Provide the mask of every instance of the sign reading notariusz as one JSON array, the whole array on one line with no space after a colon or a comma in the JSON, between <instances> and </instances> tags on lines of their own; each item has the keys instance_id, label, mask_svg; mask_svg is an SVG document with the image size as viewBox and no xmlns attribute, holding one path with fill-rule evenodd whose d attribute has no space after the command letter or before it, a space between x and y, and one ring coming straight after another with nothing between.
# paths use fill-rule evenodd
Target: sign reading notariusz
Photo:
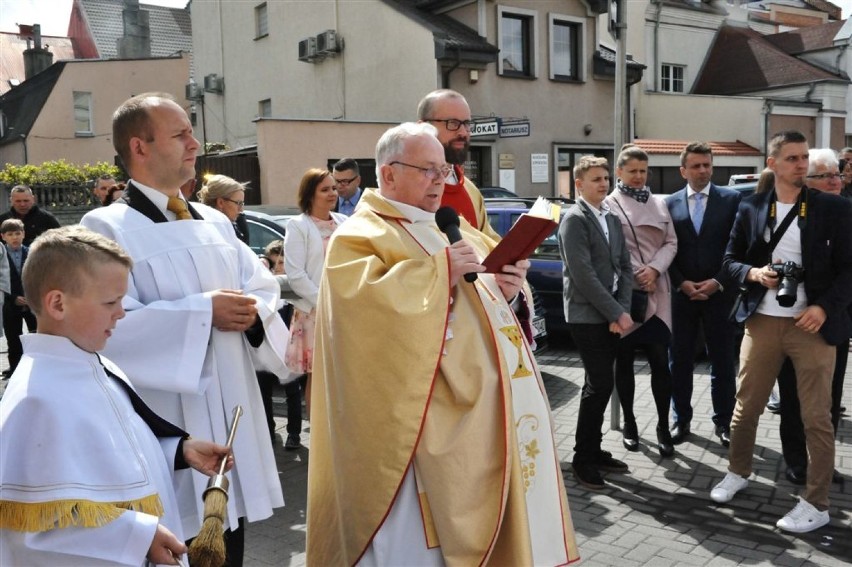
<instances>
[{"instance_id":1,"label":"sign reading notariusz","mask_svg":"<svg viewBox=\"0 0 852 567\"><path fill-rule=\"evenodd\" d=\"M530 123L528 122L501 123L499 131L499 135L501 138L520 137L525 137L530 136Z\"/></svg>"},{"instance_id":2,"label":"sign reading notariusz","mask_svg":"<svg viewBox=\"0 0 852 567\"><path fill-rule=\"evenodd\" d=\"M495 119L475 122L471 123L471 137L494 137L498 136L501 138L522 137L526 137L530 136L531 129L529 121L520 121L505 123L499 118Z\"/></svg>"}]
</instances>

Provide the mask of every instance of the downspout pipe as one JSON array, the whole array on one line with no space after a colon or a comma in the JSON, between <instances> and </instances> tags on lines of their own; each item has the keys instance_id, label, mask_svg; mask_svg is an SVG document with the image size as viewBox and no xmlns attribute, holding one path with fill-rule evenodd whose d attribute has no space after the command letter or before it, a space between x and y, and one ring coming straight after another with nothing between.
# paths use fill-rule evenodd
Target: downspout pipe
<instances>
[{"instance_id":1,"label":"downspout pipe","mask_svg":"<svg viewBox=\"0 0 852 567\"><path fill-rule=\"evenodd\" d=\"M659 92L660 71L661 67L658 60L659 54L659 30L661 18L662 4L662 0L651 0L656 6L656 11L654 27L653 41L654 85L654 92Z\"/></svg>"},{"instance_id":2,"label":"downspout pipe","mask_svg":"<svg viewBox=\"0 0 852 567\"><path fill-rule=\"evenodd\" d=\"M460 51L457 45L454 49L456 53L456 60L454 64L448 69L442 73L442 84L441 88L450 89L450 77L451 73L459 67L461 63Z\"/></svg>"}]
</instances>

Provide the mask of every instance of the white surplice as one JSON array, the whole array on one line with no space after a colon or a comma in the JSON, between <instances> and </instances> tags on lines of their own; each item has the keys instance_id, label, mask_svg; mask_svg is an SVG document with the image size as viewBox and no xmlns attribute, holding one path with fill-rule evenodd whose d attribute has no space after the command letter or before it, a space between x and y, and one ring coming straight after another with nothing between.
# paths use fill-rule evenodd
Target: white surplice
<instances>
[{"instance_id":1,"label":"white surplice","mask_svg":"<svg viewBox=\"0 0 852 567\"><path fill-rule=\"evenodd\" d=\"M97 356L79 349L68 338L41 334L22 336L24 355L0 402L0 498L3 507L14 508L19 504L50 506L52 502L77 501L104 504L139 501L152 495L158 496L164 512L162 517L129 510L102 526L57 528L28 532L0 529L0 565L54 566L143 565L159 521L179 538L183 537L172 482L172 470L179 437L169 437L158 440L133 408L128 395L114 379L107 376ZM103 362L115 374L123 377L119 369L104 358Z\"/></svg>"},{"instance_id":2,"label":"white surplice","mask_svg":"<svg viewBox=\"0 0 852 567\"><path fill-rule=\"evenodd\" d=\"M120 365L146 402L161 415L195 436L225 444L234 406L241 404L244 410L234 444L235 465L230 474L227 528L243 516L250 522L270 517L274 508L283 506L282 492L255 373L258 352L266 351L263 361L282 361L289 334L275 308L281 290L276 280L247 246L237 239L231 223L221 212L201 204L191 204L205 219L156 223L127 205L118 203L89 212L80 224L114 240L128 252L134 261L124 305L128 315L119 322L103 353ZM212 301L210 292L220 289L240 290L257 300L256 306L267 336L259 349L251 348L243 333L220 331L212 327ZM180 473L177 492L185 534L190 538L197 533L203 520L203 494L208 478L198 473Z\"/></svg>"}]
</instances>

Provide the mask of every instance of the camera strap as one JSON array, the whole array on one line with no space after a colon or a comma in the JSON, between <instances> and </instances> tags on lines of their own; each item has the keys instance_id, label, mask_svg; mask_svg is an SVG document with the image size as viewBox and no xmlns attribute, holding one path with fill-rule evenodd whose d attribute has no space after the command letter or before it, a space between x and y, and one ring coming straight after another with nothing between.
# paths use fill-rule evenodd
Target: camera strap
<instances>
[{"instance_id":1,"label":"camera strap","mask_svg":"<svg viewBox=\"0 0 852 567\"><path fill-rule=\"evenodd\" d=\"M772 253L780 240L788 228L796 217L801 205L797 200L796 206L792 207L776 230L773 230L772 224L771 222L769 227L771 237L768 246L768 253L769 257L768 261L772 263ZM770 204L772 211L772 219L774 219L774 214L776 205L776 201L774 201Z\"/></svg>"}]
</instances>

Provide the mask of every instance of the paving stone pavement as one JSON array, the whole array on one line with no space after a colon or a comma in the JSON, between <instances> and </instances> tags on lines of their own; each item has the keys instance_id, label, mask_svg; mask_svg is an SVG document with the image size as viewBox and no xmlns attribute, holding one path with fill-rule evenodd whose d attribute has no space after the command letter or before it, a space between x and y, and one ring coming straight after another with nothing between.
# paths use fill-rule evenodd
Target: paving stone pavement
<instances>
[{"instance_id":1,"label":"paving stone pavement","mask_svg":"<svg viewBox=\"0 0 852 567\"><path fill-rule=\"evenodd\" d=\"M671 459L661 459L655 449L656 417L646 362L638 359L635 409L640 435L640 452L631 453L622 448L620 432L610 430L609 412L605 420L603 448L630 465L630 475L607 474L607 488L593 492L578 485L565 464L565 483L581 556L580 565L625 567L635 565L657 566L678 565L713 566L748 565L819 566L850 565L852 557L852 417L845 415L838 433L836 465L847 481L831 487L831 524L811 534L791 535L775 529L776 520L794 506L798 488L785 481L778 434L778 416L765 411L759 425L753 475L748 488L727 505L717 505L709 499L709 489L725 475L727 453L713 434L707 364L700 363L696 369L692 434ZM310 450L310 424L304 421L303 450L284 451L286 412L282 388L275 393L276 433L275 453L287 505L267 520L247 525L245 566L301 566L305 564L307 466ZM556 439L561 459L570 463L583 373L582 365L575 351L554 346L537 356L554 413ZM851 372L847 372L847 387L843 405L852 408L849 384ZM0 368L6 368L5 339L0 344Z\"/></svg>"},{"instance_id":2,"label":"paving stone pavement","mask_svg":"<svg viewBox=\"0 0 852 567\"><path fill-rule=\"evenodd\" d=\"M759 425L754 470L749 487L727 505L717 505L709 499L709 489L725 475L728 454L713 434L708 369L704 362L696 367L692 434L671 459L661 459L656 450L656 419L647 364L637 357L635 409L640 435L641 450L634 454L622 448L620 431L610 431L609 411L605 419L603 448L630 465L630 475L607 474L605 490L590 491L576 483L570 471L575 424L584 372L576 351L553 346L538 357L554 415L556 440L564 468L564 477L581 556L580 566L729 566L733 565L836 566L852 564L852 417L845 415L838 434L836 462L847 481L842 485L831 485L831 524L811 534L788 535L775 528L775 522L795 505L798 488L785 480L778 433L779 416L765 412ZM310 450L310 426L306 421L302 438L305 448L295 452L284 451L286 412L282 391L276 402L277 441L276 452L286 503L271 519L247 526L246 566L301 566L305 564L305 523L307 462ZM852 408L848 386L843 405Z\"/></svg>"}]
</instances>

